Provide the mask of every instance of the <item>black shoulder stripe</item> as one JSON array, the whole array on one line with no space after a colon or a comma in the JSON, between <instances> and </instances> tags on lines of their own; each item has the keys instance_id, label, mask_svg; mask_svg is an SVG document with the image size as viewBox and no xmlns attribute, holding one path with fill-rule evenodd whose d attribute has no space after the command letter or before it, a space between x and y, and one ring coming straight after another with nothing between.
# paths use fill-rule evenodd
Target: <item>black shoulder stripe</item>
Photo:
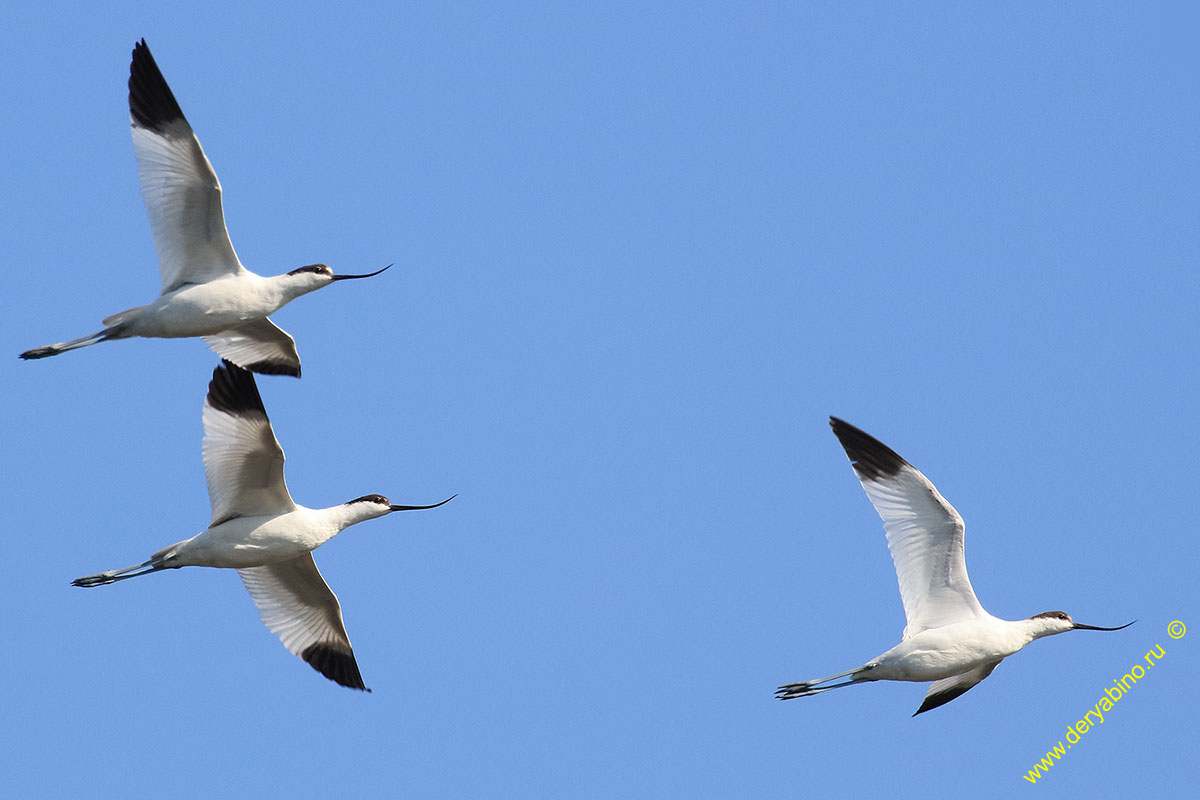
<instances>
[{"instance_id":1,"label":"black shoulder stripe","mask_svg":"<svg viewBox=\"0 0 1200 800\"><path fill-rule=\"evenodd\" d=\"M334 646L328 643L315 643L303 651L302 658L325 677L349 688L371 692L364 684L352 651Z\"/></svg>"},{"instance_id":2,"label":"black shoulder stripe","mask_svg":"<svg viewBox=\"0 0 1200 800\"><path fill-rule=\"evenodd\" d=\"M139 125L150 130L161 131L169 124L176 121L186 121L182 111L143 39L133 48L129 82L129 103L131 113Z\"/></svg>"},{"instance_id":3,"label":"black shoulder stripe","mask_svg":"<svg viewBox=\"0 0 1200 800\"><path fill-rule=\"evenodd\" d=\"M893 450L861 430L838 418L830 417L830 425L846 452L858 474L869 481L897 475L906 466L912 466Z\"/></svg>"},{"instance_id":4,"label":"black shoulder stripe","mask_svg":"<svg viewBox=\"0 0 1200 800\"><path fill-rule=\"evenodd\" d=\"M252 373L224 359L221 365L214 370L209 386L206 402L216 410L232 415L242 415L256 412L266 417L266 412Z\"/></svg>"}]
</instances>

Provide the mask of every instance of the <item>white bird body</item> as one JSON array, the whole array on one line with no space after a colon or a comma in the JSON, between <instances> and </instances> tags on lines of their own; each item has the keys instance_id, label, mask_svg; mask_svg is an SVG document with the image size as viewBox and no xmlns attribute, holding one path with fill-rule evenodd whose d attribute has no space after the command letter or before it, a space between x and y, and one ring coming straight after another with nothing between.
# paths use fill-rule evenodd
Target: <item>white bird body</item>
<instances>
[{"instance_id":1,"label":"white bird body","mask_svg":"<svg viewBox=\"0 0 1200 800\"><path fill-rule=\"evenodd\" d=\"M150 304L125 311L107 318L102 323L108 327L118 327L124 337L173 338L209 336L270 315L297 297L321 287L308 273L297 277L290 275L265 277L246 271L243 275L223 277L203 284L188 284L162 295Z\"/></svg>"},{"instance_id":2,"label":"white bird body","mask_svg":"<svg viewBox=\"0 0 1200 800\"><path fill-rule=\"evenodd\" d=\"M20 354L24 359L39 359L106 341L134 337L157 338L203 337L208 346L227 360L254 372L300 376L300 362L293 339L267 318L295 298L339 280L370 277L384 270L361 275L337 275L324 263L305 266L283 275L264 277L247 270L237 258L224 223L221 183L143 40L134 47L129 80L129 101L133 143L142 191L160 264L161 294L154 302L115 314L103 320L104 329L84 337L32 349Z\"/></svg>"},{"instance_id":3,"label":"white bird body","mask_svg":"<svg viewBox=\"0 0 1200 800\"><path fill-rule=\"evenodd\" d=\"M237 569L266 625L292 651L330 679L350 688L365 689L342 618L339 602L318 571L310 553L351 525L398 511L434 508L448 501L428 506L399 506L374 493L330 508L307 508L293 502L283 477L284 454L276 439L251 373L225 361L213 374L202 413L205 432L202 451L213 516L206 531L157 551L145 562L76 579L73 585L90 588L168 569L195 566Z\"/></svg>"},{"instance_id":4,"label":"white bird body","mask_svg":"<svg viewBox=\"0 0 1200 800\"><path fill-rule=\"evenodd\" d=\"M194 536L163 549L152 555L151 561L167 568L201 566L237 569L260 566L293 559L308 553L327 542L347 527L389 513L389 509L374 503L361 502L328 508L314 509L297 505L293 510L279 514L234 518L211 527Z\"/></svg>"},{"instance_id":5,"label":"white bird body","mask_svg":"<svg viewBox=\"0 0 1200 800\"><path fill-rule=\"evenodd\" d=\"M868 496L883 521L896 572L907 621L901 643L859 667L820 679L784 685L777 690L778 699L793 699L865 682L884 680L933 683L916 715L951 701L987 677L1001 661L1036 639L1072 630L1118 630L1074 623L1063 611L1046 612L1024 620L1000 620L985 611L975 595L967 574L964 555L965 529L961 517L918 470L881 442L839 419L831 417L831 424ZM842 683L822 685L839 678L849 678Z\"/></svg>"},{"instance_id":6,"label":"white bird body","mask_svg":"<svg viewBox=\"0 0 1200 800\"><path fill-rule=\"evenodd\" d=\"M918 682L941 680L996 662L1017 652L1040 635L1048 635L1061 631L1052 629L1038 635L1037 630L1045 628L1044 621L1030 620L1008 621L988 615L982 618L965 621L923 631L907 639L869 662L875 665L871 673L875 679Z\"/></svg>"}]
</instances>

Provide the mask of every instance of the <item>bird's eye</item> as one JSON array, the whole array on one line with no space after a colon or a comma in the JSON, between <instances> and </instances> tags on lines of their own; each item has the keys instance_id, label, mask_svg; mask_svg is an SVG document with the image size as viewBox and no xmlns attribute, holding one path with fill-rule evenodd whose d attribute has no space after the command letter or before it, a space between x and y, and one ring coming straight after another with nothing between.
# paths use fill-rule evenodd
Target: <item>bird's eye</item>
<instances>
[{"instance_id":1,"label":"bird's eye","mask_svg":"<svg viewBox=\"0 0 1200 800\"><path fill-rule=\"evenodd\" d=\"M321 264L311 265L298 268L287 274L294 275L303 273L326 274L332 272L327 265Z\"/></svg>"}]
</instances>

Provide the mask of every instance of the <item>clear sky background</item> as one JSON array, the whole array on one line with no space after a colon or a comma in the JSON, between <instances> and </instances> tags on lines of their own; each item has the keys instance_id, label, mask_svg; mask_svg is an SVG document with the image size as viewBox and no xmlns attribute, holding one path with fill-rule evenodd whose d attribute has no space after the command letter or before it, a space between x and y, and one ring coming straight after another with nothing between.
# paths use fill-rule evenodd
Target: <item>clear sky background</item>
<instances>
[{"instance_id":1,"label":"clear sky background","mask_svg":"<svg viewBox=\"0 0 1200 800\"><path fill-rule=\"evenodd\" d=\"M1184 796L1195 791L1200 620L1196 501L1200 119L1195 18L1147 4L687 3L20 4L6 10L0 36L5 272L2 342L6 632L0 770L13 797L845 797ZM144 35L222 180L231 237L245 265L266 275L321 261L344 273L397 264L388 274L303 297L273 318L297 339L306 377L259 379L298 502L321 507L377 491L400 503L454 502L357 526L315 554L342 607L370 695L324 681L267 632L234 572L191 568L94 590L72 589L71 578L132 563L203 529L210 516L200 457L200 405L216 358L198 340L112 342L37 363L17 360L19 351L96 331L102 318L157 295L156 262L132 158L126 103L129 51ZM1009 620L1059 608L1093 625L1138 624L1119 633L1074 633L1034 643L961 699L914 719L926 685L879 683L780 704L774 687L859 665L898 642L904 619L882 530L826 420L838 414L892 446L930 477L967 520L970 576L986 609ZM1156 643L1167 656L1034 787L1021 777ZM1173 619L1194 627L1184 639L1166 636Z\"/></svg>"}]
</instances>

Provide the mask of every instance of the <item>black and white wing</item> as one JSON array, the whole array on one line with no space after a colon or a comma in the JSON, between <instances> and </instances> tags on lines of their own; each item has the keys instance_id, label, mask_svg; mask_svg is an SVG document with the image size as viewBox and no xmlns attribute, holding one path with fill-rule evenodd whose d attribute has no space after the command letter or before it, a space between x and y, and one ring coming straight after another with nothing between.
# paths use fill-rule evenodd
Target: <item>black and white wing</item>
<instances>
[{"instance_id":1,"label":"black and white wing","mask_svg":"<svg viewBox=\"0 0 1200 800\"><path fill-rule=\"evenodd\" d=\"M202 445L202 454L212 509L211 527L236 517L286 513L296 508L284 480L284 453L275 436L258 391L252 373L226 361L215 369L208 390L202 416L205 434Z\"/></svg>"},{"instance_id":2,"label":"black and white wing","mask_svg":"<svg viewBox=\"0 0 1200 800\"><path fill-rule=\"evenodd\" d=\"M301 365L293 338L265 317L202 338L209 348L223 358L253 372L264 374L276 374L300 377Z\"/></svg>"},{"instance_id":3,"label":"black and white wing","mask_svg":"<svg viewBox=\"0 0 1200 800\"><path fill-rule=\"evenodd\" d=\"M339 602L320 574L310 552L293 559L258 567L238 569L239 574L256 605L267 628L277 635L288 650L303 659L324 676L343 686L355 689L370 691L364 684L344 625Z\"/></svg>"},{"instance_id":4,"label":"black and white wing","mask_svg":"<svg viewBox=\"0 0 1200 800\"><path fill-rule=\"evenodd\" d=\"M964 553L964 525L960 516L924 475L887 446L855 427L831 416L831 427L845 450L868 497L883 521L889 548L894 562L907 621L903 636L907 639L923 630L986 615L977 599L967 575Z\"/></svg>"},{"instance_id":5,"label":"black and white wing","mask_svg":"<svg viewBox=\"0 0 1200 800\"><path fill-rule=\"evenodd\" d=\"M995 661L965 673L948 678L939 680L932 683L922 704L913 716L931 710L947 703L963 694L989 676L1001 661Z\"/></svg>"},{"instance_id":6,"label":"black and white wing","mask_svg":"<svg viewBox=\"0 0 1200 800\"><path fill-rule=\"evenodd\" d=\"M202 283L245 271L235 253L227 232L223 214L221 186L212 167L143 39L134 46L129 77L129 102L133 142L142 191L160 264L160 277L164 294L190 283Z\"/></svg>"}]
</instances>

